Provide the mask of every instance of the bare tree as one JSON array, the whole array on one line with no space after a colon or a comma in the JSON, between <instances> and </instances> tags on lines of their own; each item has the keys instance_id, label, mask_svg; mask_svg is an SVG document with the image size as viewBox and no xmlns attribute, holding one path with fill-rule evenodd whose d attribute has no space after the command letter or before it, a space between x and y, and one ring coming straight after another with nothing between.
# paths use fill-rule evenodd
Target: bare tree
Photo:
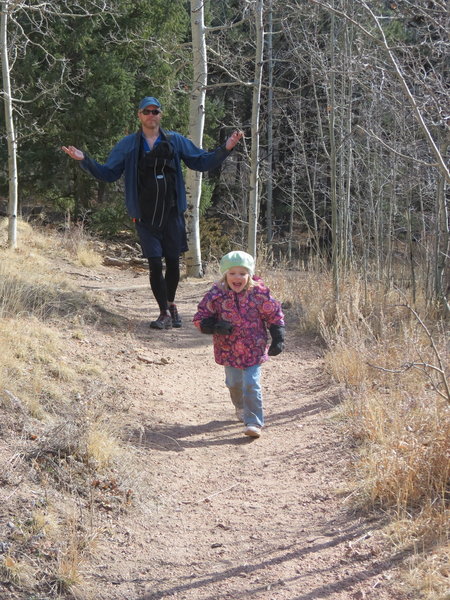
<instances>
[{"instance_id":1,"label":"bare tree","mask_svg":"<svg viewBox=\"0 0 450 600\"><path fill-rule=\"evenodd\" d=\"M207 56L204 17L204 0L191 0L191 22L193 69L193 81L190 96L189 123L189 136L197 146L201 147L202 145L205 117L205 108L207 77ZM200 213L199 215L202 183L202 172L188 170L186 177L186 186L188 206L189 250L186 255L187 275L194 277L199 277L203 275L200 240Z\"/></svg>"},{"instance_id":2,"label":"bare tree","mask_svg":"<svg viewBox=\"0 0 450 600\"><path fill-rule=\"evenodd\" d=\"M205 117L205 111L206 93L222 87L235 86L246 86L250 84L241 78L238 70L228 64L225 57L215 50L213 38L226 37L227 33L234 30L247 21L245 8L241 18L233 18L233 21L210 27L204 25L204 2L200 0L191 0L191 23L193 70L193 80L190 93L190 107L189 134L191 138L198 146L202 146ZM186 186L188 202L188 226L189 250L186 256L188 276L199 277L203 275L201 255L200 232L200 208L202 188L202 174L188 170L186 177ZM225 73L226 81L220 82L208 82L208 61L211 55L216 67Z\"/></svg>"},{"instance_id":3,"label":"bare tree","mask_svg":"<svg viewBox=\"0 0 450 600\"><path fill-rule=\"evenodd\" d=\"M271 245L273 236L273 224L272 220L273 216L273 105L273 74L274 68L273 45L273 1L269 0L268 5L268 30L266 35L267 39L267 69L268 73L267 112L267 163L267 169L268 173L267 178L266 207L266 229L267 227L266 239L269 246Z\"/></svg>"},{"instance_id":4,"label":"bare tree","mask_svg":"<svg viewBox=\"0 0 450 600\"><path fill-rule=\"evenodd\" d=\"M333 265L336 288L339 282L339 273L349 265L371 269L387 287L401 280L406 282L413 296L421 284L429 293L429 302L439 298L445 307L449 273L448 265L449 247L448 214L448 168L446 163L450 139L446 117L448 98L445 82L448 51L448 14L442 1L389 3L352 0L273 1L273 5L282 28L282 36L276 38L273 96L275 120L274 133L275 157L273 179L278 238L273 241L281 247L287 231L291 255L296 251L295 237L311 229L314 250L325 246L330 225L333 232ZM287 218L295 214L295 223Z\"/></svg>"},{"instance_id":5,"label":"bare tree","mask_svg":"<svg viewBox=\"0 0 450 600\"><path fill-rule=\"evenodd\" d=\"M11 74L8 50L8 20L10 11L14 8L14 3L4 0L1 4L0 39L0 48L2 63L3 94L8 153L8 173L9 189L8 212L8 246L14 248L17 246L17 226L18 192L17 153L17 141L13 117L13 102L11 90Z\"/></svg>"},{"instance_id":6,"label":"bare tree","mask_svg":"<svg viewBox=\"0 0 450 600\"><path fill-rule=\"evenodd\" d=\"M248 244L248 252L256 258L258 217L259 213L259 180L260 142L260 110L262 79L263 65L264 42L263 17L263 0L256 0L255 9L256 44L255 57L255 71L253 89L251 135L252 139L251 152L251 167L249 201L249 221Z\"/></svg>"},{"instance_id":7,"label":"bare tree","mask_svg":"<svg viewBox=\"0 0 450 600\"><path fill-rule=\"evenodd\" d=\"M44 40L49 33L52 21L66 17L92 17L95 11L99 14L105 14L106 4L103 0L92 0L91 6L82 8L78 3L74 6L65 0L40 3L21 1L1 0L0 36L0 54L1 54L4 108L8 154L8 178L9 190L8 213L8 245L15 248L17 244L17 222L19 194L17 160L18 137L14 118L21 115L22 107L27 103L32 103L43 95L55 99L58 88L64 86L63 76L54 84L45 85L40 78L36 78L36 84L26 100L24 96L24 90L13 90L12 77L14 62L20 54L23 56L37 46L44 54L50 69L57 64L63 75L65 59L56 57L46 50L42 42L37 41L27 33L27 27ZM10 33L10 25L14 26L14 35ZM21 18L27 22L26 28Z\"/></svg>"}]
</instances>

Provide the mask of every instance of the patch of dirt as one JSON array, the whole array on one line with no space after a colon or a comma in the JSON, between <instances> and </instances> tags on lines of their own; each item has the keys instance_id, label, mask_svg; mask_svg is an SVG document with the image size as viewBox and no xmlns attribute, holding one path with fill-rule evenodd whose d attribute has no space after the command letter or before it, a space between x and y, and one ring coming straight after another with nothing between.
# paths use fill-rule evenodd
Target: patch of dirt
<instances>
[{"instance_id":1,"label":"patch of dirt","mask_svg":"<svg viewBox=\"0 0 450 600\"><path fill-rule=\"evenodd\" d=\"M163 332L150 329L148 323L158 315L145 271L103 266L95 270L66 267L80 291L98 291L111 314L121 320L121 327L98 323L95 327L83 325L80 339L68 336L67 355L91 356L105 365L114 394L109 402L123 413L121 436L133 458L123 489L130 487L130 506L119 516L100 509L94 516L94 525L102 531L85 574L87 597L99 600L162 600L168 598L195 600L251 598L259 600L367 599L404 600L408 596L394 587L401 556L390 556L380 533L382 523L353 512L345 488L350 457L333 416L340 399L339 389L324 375L320 348L315 340L299 334L287 314L287 350L263 365L262 379L266 424L260 440L244 437L242 424L237 421L224 382L224 368L214 363L211 337L199 333L191 322L197 303L213 282L210 278L182 281L176 298L184 327Z\"/></svg>"}]
</instances>

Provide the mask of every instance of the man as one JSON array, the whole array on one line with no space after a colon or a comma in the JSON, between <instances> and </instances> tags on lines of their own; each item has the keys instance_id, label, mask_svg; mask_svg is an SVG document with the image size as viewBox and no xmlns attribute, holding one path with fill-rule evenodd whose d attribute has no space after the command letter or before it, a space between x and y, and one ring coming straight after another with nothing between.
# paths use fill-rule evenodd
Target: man
<instances>
[{"instance_id":1,"label":"man","mask_svg":"<svg viewBox=\"0 0 450 600\"><path fill-rule=\"evenodd\" d=\"M189 169L205 172L218 167L227 157L243 135L241 131L235 131L222 146L211 152L200 149L179 133L161 129L162 108L159 100L153 97L144 97L139 105L137 115L141 125L138 132L125 137L115 145L104 164L100 164L80 150L72 146L63 146L62 150L74 159L80 161L81 168L100 180L110 182L117 181L124 173L125 185L125 201L128 213L135 223L144 256L148 259L151 288L160 309L159 317L150 323L150 327L161 330L182 326L175 302L175 298L180 276L180 255L188 249L184 213L187 207L185 187L181 166L181 159ZM163 270L162 257L165 262L165 276Z\"/></svg>"}]
</instances>

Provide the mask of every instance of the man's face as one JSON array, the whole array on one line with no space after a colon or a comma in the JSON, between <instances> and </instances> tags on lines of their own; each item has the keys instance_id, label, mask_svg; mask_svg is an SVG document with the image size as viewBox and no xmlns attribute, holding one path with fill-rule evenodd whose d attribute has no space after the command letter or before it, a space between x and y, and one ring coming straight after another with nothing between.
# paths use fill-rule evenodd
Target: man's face
<instances>
[{"instance_id":1,"label":"man's face","mask_svg":"<svg viewBox=\"0 0 450 600\"><path fill-rule=\"evenodd\" d=\"M155 105L149 105L144 108L138 111L138 117L143 127L152 128L158 127L160 123L162 115L160 108Z\"/></svg>"}]
</instances>

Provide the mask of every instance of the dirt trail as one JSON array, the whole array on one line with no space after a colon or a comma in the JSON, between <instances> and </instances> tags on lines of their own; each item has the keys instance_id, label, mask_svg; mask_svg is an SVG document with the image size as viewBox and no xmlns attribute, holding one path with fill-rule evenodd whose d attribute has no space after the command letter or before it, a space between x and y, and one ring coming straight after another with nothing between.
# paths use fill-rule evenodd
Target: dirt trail
<instances>
[{"instance_id":1,"label":"dirt trail","mask_svg":"<svg viewBox=\"0 0 450 600\"><path fill-rule=\"evenodd\" d=\"M314 341L298 334L288 316L287 351L263 365L262 380L267 424L260 439L254 440L242 436L242 425L237 422L224 383L223 368L214 363L210 337L199 334L190 321L199 300L212 283L211 279L182 281L177 298L184 325L182 329L160 332L148 328L149 319L156 317L156 306L149 293L147 273L108 267L72 270L70 276L83 290L99 288L111 311L124 319L122 327L113 329L101 326L86 330L72 351L100 357L107 366L115 393L110 403L124 407L122 436L126 438L137 466L122 485L133 485L134 503L121 519L96 516L105 533L97 545L92 571L85 574L94 599L101 600L134 600L252 598L259 600L365 599L390 600L407 598L392 589L396 563L388 560L379 533L379 524L350 512L344 489L348 456L332 416L339 401L339 393L322 372L320 350Z\"/></svg>"}]
</instances>

